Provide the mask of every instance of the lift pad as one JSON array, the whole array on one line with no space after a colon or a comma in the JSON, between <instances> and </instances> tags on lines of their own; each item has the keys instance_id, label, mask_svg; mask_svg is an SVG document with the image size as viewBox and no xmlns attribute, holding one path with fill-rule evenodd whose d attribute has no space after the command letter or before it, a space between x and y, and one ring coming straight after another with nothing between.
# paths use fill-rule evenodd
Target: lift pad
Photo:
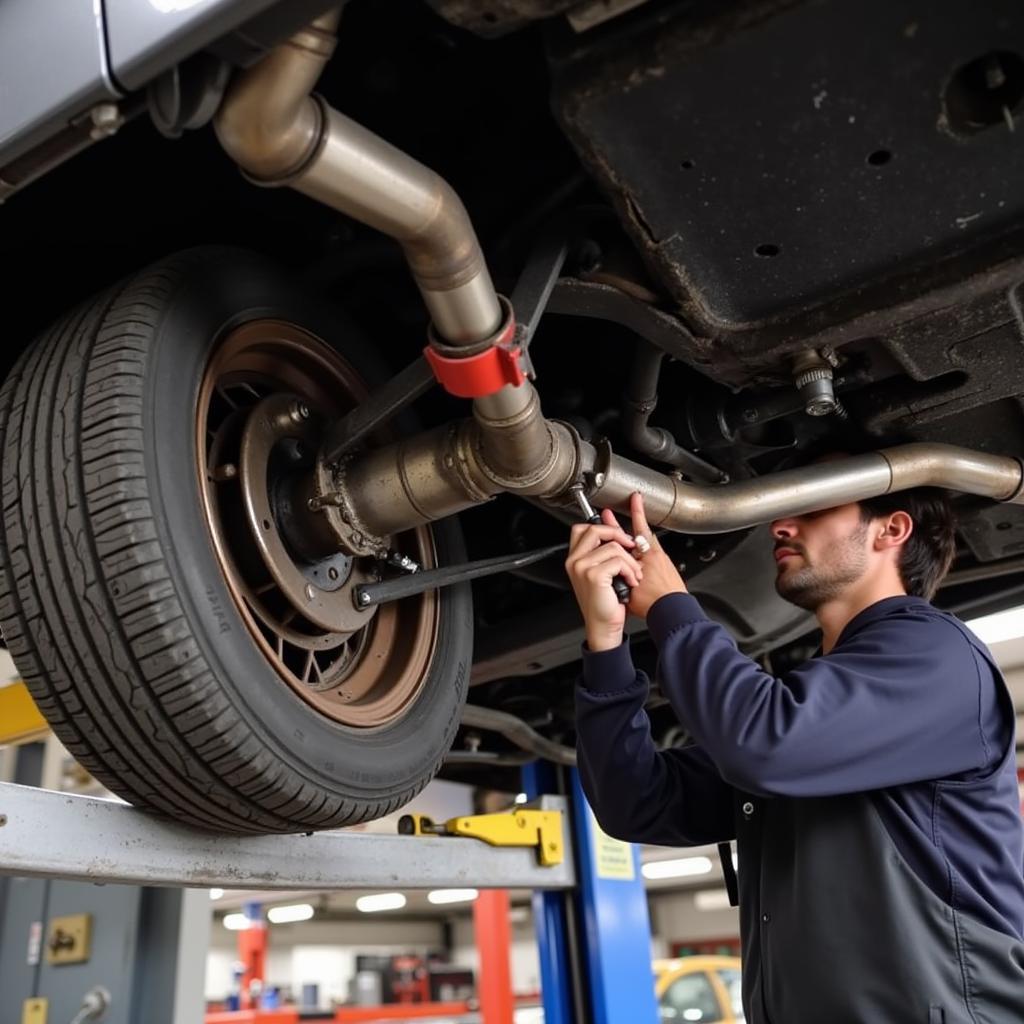
<instances>
[{"instance_id":1,"label":"lift pad","mask_svg":"<svg viewBox=\"0 0 1024 1024\"><path fill-rule=\"evenodd\" d=\"M452 842L447 836L412 836L335 831L304 835L241 836L210 833L160 819L119 802L0 783L0 873L134 884L279 890L362 889L381 886L421 889L452 887L570 889L576 884L571 857L549 867L541 866L531 848L491 849L476 843ZM544 796L541 811L561 812L566 808L564 797Z\"/></svg>"},{"instance_id":2,"label":"lift pad","mask_svg":"<svg viewBox=\"0 0 1024 1024\"><path fill-rule=\"evenodd\" d=\"M456 835L478 839L492 846L536 848L539 865L547 867L563 864L564 858L563 824L561 811L520 808L511 812L457 817L438 825L425 815L413 814L403 816L399 822L399 833L407 835Z\"/></svg>"}]
</instances>

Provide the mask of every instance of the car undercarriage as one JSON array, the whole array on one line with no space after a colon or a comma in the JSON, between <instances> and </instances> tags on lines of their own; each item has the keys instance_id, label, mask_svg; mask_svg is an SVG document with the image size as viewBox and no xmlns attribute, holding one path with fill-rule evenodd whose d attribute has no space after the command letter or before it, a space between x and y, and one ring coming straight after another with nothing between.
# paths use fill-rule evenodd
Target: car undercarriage
<instances>
[{"instance_id":1,"label":"car undercarriage","mask_svg":"<svg viewBox=\"0 0 1024 1024\"><path fill-rule=\"evenodd\" d=\"M1018 604L1024 591L1024 260L1024 198L1024 15L1011 3L571 3L549 0L352 1L340 9L310 3L260 16L124 90L115 132L64 162L37 146L0 165L10 195L0 212L7 292L2 619L5 639L41 708L70 749L114 791L164 814L238 831L300 831L372 818L409 798L434 773L500 787L527 758L573 761L573 689L583 625L558 552L467 582L466 564L556 548L580 515L573 488L620 512L640 489L664 544L700 601L750 655L781 671L814 651L813 619L776 598L768 521L921 484L950 488L958 518L958 557L936 603L964 615ZM447 568L449 585L361 606L358 590ZM686 732L654 693L650 708L660 744L683 743ZM653 672L655 653L634 619L636 663ZM841 462L805 465L810 451L857 452Z\"/></svg>"}]
</instances>

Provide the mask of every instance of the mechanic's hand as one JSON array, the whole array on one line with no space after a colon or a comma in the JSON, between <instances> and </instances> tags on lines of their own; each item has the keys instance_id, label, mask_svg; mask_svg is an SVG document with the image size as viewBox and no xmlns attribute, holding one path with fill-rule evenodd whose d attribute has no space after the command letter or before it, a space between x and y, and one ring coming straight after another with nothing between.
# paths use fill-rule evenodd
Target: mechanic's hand
<instances>
[{"instance_id":1,"label":"mechanic's hand","mask_svg":"<svg viewBox=\"0 0 1024 1024\"><path fill-rule=\"evenodd\" d=\"M636 553L643 569L642 583L632 593L628 608L630 612L641 617L646 617L651 606L661 597L671 593L686 593L687 589L672 560L664 550L646 520L642 496L639 492L634 492L629 500L634 536L645 537L651 548L644 554Z\"/></svg>"},{"instance_id":2,"label":"mechanic's hand","mask_svg":"<svg viewBox=\"0 0 1024 1024\"><path fill-rule=\"evenodd\" d=\"M639 587L644 571L630 552L635 546L633 538L620 527L611 510L602 511L602 524L577 524L572 527L569 550L565 566L585 621L587 645L593 651L609 650L621 644L627 611L614 592L612 581L619 574L631 588Z\"/></svg>"}]
</instances>

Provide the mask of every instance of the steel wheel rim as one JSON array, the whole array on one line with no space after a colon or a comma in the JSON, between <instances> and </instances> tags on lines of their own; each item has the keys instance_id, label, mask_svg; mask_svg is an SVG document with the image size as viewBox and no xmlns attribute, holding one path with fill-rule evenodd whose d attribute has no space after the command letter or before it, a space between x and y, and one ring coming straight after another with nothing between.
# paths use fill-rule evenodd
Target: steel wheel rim
<instances>
[{"instance_id":1,"label":"steel wheel rim","mask_svg":"<svg viewBox=\"0 0 1024 1024\"><path fill-rule=\"evenodd\" d=\"M195 409L196 459L205 521L222 574L238 611L264 657L288 688L322 715L343 726L369 730L389 725L405 714L419 697L435 653L439 623L439 603L436 592L379 607L360 629L332 632L306 619L277 584L243 513L242 475L237 472L243 434L253 408L273 394L298 396L322 428L366 396L366 387L351 365L318 337L288 322L267 319L252 321L230 331L218 341L204 372ZM437 564L430 530L422 527L392 539L391 545L427 567ZM369 577L370 560L354 559L345 589ZM268 478L274 471L274 462L267 461Z\"/></svg>"}]
</instances>

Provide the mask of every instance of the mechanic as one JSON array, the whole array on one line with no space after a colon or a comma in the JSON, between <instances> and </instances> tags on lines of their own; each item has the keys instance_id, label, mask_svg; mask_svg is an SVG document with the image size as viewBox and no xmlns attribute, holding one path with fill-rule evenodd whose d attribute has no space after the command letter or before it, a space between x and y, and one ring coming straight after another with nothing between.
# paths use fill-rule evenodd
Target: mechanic
<instances>
[{"instance_id":1,"label":"mechanic","mask_svg":"<svg viewBox=\"0 0 1024 1024\"><path fill-rule=\"evenodd\" d=\"M576 695L579 766L584 790L604 831L627 841L680 846L737 841L744 1003L747 1024L1021 1023L1024 1017L1024 845L1016 771L1014 706L989 651L961 622L928 602L954 557L953 519L944 493L920 489L772 522L779 595L816 615L822 634L821 654L778 678L741 653L726 630L706 617L646 522L641 495L631 496L632 537L606 509L602 525L573 526L566 567L586 623L582 679ZM694 741L689 747L657 750L645 708L650 681L634 667L623 631L627 612L610 586L617 573L633 588L627 611L645 619L657 651L659 688ZM727 883L736 888L731 858L722 857Z\"/></svg>"}]
</instances>

